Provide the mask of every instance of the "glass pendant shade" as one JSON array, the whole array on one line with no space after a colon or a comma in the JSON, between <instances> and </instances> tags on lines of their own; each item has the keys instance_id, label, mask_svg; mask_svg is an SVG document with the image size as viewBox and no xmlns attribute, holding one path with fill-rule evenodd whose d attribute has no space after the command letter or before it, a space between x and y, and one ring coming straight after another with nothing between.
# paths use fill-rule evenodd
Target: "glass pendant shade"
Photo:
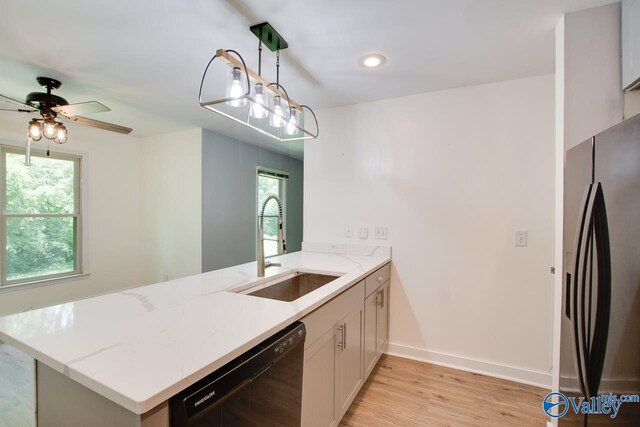
<instances>
[{"instance_id":1,"label":"glass pendant shade","mask_svg":"<svg viewBox=\"0 0 640 427\"><path fill-rule=\"evenodd\" d=\"M241 107L246 105L246 99L242 97L246 94L243 85L243 78L244 74L242 70L238 67L234 67L228 71L227 75L226 98L240 98L231 101L227 101L227 104L233 107Z\"/></svg>"},{"instance_id":2,"label":"glass pendant shade","mask_svg":"<svg viewBox=\"0 0 640 427\"><path fill-rule=\"evenodd\" d=\"M30 138L34 141L38 141L42 138L43 134L43 130L42 125L36 120L38 119L34 119L29 122L28 130L28 134Z\"/></svg>"},{"instance_id":3,"label":"glass pendant shade","mask_svg":"<svg viewBox=\"0 0 640 427\"><path fill-rule=\"evenodd\" d=\"M298 111L296 108L292 107L290 109L290 117L285 127L285 134L292 136L297 134L298 130L297 126L298 122Z\"/></svg>"},{"instance_id":4,"label":"glass pendant shade","mask_svg":"<svg viewBox=\"0 0 640 427\"><path fill-rule=\"evenodd\" d=\"M280 128L284 126L285 120L283 119L284 113L282 97L278 95L276 95L271 98L270 107L273 112L270 116L270 127Z\"/></svg>"},{"instance_id":5,"label":"glass pendant shade","mask_svg":"<svg viewBox=\"0 0 640 427\"><path fill-rule=\"evenodd\" d=\"M61 124L57 124L59 125L56 128L56 133L54 141L59 144L64 144L67 140L67 130L65 126Z\"/></svg>"},{"instance_id":6,"label":"glass pendant shade","mask_svg":"<svg viewBox=\"0 0 640 427\"><path fill-rule=\"evenodd\" d=\"M43 132L44 136L48 139L54 139L56 135L56 129L57 123L52 119L45 119L43 126Z\"/></svg>"},{"instance_id":7,"label":"glass pendant shade","mask_svg":"<svg viewBox=\"0 0 640 427\"><path fill-rule=\"evenodd\" d=\"M267 117L268 111L265 107L267 104L267 98L264 86L260 83L256 83L252 86L251 93L253 100L251 104L250 115L255 118L259 119L263 119Z\"/></svg>"}]
</instances>

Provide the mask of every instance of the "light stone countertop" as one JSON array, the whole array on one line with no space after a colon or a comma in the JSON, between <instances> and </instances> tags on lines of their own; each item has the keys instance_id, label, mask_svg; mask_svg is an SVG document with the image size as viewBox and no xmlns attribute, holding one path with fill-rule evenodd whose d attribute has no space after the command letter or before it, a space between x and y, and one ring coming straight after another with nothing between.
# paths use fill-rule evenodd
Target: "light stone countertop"
<instances>
[{"instance_id":1,"label":"light stone countertop","mask_svg":"<svg viewBox=\"0 0 640 427\"><path fill-rule=\"evenodd\" d=\"M305 243L302 251L273 258L283 267L267 269L267 278L256 278L256 262L113 293L0 318L0 338L45 364L136 414L143 414L323 304L391 260L391 248L385 247ZM234 293L226 290L248 284L269 281L298 269L345 274L334 281L292 302L284 302Z\"/></svg>"}]
</instances>

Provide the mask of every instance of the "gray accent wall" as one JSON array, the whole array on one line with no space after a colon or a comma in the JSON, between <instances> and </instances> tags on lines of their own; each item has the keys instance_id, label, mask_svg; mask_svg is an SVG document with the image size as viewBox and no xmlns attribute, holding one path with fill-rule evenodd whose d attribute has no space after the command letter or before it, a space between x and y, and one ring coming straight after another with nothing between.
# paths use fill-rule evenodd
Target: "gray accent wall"
<instances>
[{"instance_id":1,"label":"gray accent wall","mask_svg":"<svg viewBox=\"0 0 640 427\"><path fill-rule=\"evenodd\" d=\"M301 250L303 227L303 162L299 160L218 134L208 130L203 130L202 149L202 268L204 272L255 261L256 243L256 173L259 166L289 173L286 191L286 223L287 253Z\"/></svg>"}]
</instances>

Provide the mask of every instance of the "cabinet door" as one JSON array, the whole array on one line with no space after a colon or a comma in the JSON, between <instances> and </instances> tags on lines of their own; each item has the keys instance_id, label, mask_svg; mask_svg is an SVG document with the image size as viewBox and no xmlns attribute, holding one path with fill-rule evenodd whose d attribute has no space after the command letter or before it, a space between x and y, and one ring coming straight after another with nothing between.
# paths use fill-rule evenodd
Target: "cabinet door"
<instances>
[{"instance_id":1,"label":"cabinet door","mask_svg":"<svg viewBox=\"0 0 640 427\"><path fill-rule=\"evenodd\" d=\"M389 281L375 293L379 294L378 300L377 321L377 354L379 355L386 351L389 337Z\"/></svg>"},{"instance_id":2,"label":"cabinet door","mask_svg":"<svg viewBox=\"0 0 640 427\"><path fill-rule=\"evenodd\" d=\"M337 395L338 399L339 419L341 419L358 392L363 383L363 356L362 358L363 344L364 302L362 299L359 304L350 314L346 316L339 332L341 334L340 345L338 349L339 364L338 389Z\"/></svg>"},{"instance_id":3,"label":"cabinet door","mask_svg":"<svg viewBox=\"0 0 640 427\"><path fill-rule=\"evenodd\" d=\"M364 358L365 378L367 378L375 366L377 359L377 353L378 349L377 340L377 322L378 302L379 298L377 291L368 296L365 301L365 314L364 337Z\"/></svg>"},{"instance_id":4,"label":"cabinet door","mask_svg":"<svg viewBox=\"0 0 640 427\"><path fill-rule=\"evenodd\" d=\"M306 427L332 427L337 425L336 390L338 366L338 335L336 326L328 331L305 351L304 368L303 372L302 425Z\"/></svg>"}]
</instances>

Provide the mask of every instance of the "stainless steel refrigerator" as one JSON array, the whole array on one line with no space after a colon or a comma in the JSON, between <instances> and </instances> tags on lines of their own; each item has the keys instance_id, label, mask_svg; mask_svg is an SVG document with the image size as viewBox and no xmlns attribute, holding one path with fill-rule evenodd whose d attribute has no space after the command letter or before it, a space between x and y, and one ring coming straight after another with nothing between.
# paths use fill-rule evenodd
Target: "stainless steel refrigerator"
<instances>
[{"instance_id":1,"label":"stainless steel refrigerator","mask_svg":"<svg viewBox=\"0 0 640 427\"><path fill-rule=\"evenodd\" d=\"M572 402L592 402L591 398L604 395L640 394L640 114L601 133L566 152L564 175L564 201L563 306L561 336L560 391L568 398L576 398ZM640 426L640 403L622 403L614 419L612 410L609 414L583 414L569 402L558 406L559 410L567 409L566 414L557 419L560 426ZM585 412L597 412L598 407L593 407Z\"/></svg>"}]
</instances>

